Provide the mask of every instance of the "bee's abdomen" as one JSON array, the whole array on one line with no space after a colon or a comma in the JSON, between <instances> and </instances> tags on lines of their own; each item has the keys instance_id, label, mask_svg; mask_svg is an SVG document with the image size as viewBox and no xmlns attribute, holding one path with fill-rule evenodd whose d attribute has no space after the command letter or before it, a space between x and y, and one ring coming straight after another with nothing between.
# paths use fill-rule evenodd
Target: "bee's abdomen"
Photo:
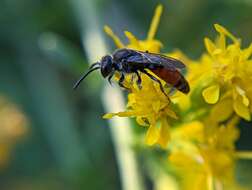
<instances>
[{"instance_id":1,"label":"bee's abdomen","mask_svg":"<svg viewBox=\"0 0 252 190\"><path fill-rule=\"evenodd\" d=\"M181 76L181 78L178 82L178 83L173 86L178 89L180 91L186 94L189 93L190 89L188 82L187 82L183 76Z\"/></svg>"},{"instance_id":2,"label":"bee's abdomen","mask_svg":"<svg viewBox=\"0 0 252 190\"><path fill-rule=\"evenodd\" d=\"M150 70L154 73L160 78L169 84L173 86L180 91L187 94L190 90L189 84L188 83L181 73L177 70L172 70L164 68L160 68L156 69Z\"/></svg>"}]
</instances>

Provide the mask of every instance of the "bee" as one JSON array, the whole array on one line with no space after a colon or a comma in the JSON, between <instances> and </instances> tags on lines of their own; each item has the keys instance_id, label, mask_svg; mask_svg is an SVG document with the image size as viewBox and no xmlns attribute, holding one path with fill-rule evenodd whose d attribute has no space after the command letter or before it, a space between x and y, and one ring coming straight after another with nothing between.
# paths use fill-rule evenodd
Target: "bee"
<instances>
[{"instance_id":1,"label":"bee","mask_svg":"<svg viewBox=\"0 0 252 190\"><path fill-rule=\"evenodd\" d=\"M161 79L165 81L169 86L171 86L185 94L189 93L190 88L188 83L180 71L185 68L185 65L179 60L166 56L159 54L151 53L147 51L146 52L125 48L116 50L112 55L105 55L100 61L95 63L91 65L87 73L84 74L75 84L73 88L77 89L81 82L92 72L100 68L101 73L104 78L107 78L109 83L111 84L111 80L116 71L120 73L120 77L118 82L119 86L123 88L128 89L123 83L125 79L125 74L134 74L138 77L136 82L140 90L142 81L140 73L147 75L151 79L159 84L160 90L167 96L165 92L162 84L160 80L156 77L157 76ZM147 71L149 70L153 72L156 76L152 74Z\"/></svg>"}]
</instances>

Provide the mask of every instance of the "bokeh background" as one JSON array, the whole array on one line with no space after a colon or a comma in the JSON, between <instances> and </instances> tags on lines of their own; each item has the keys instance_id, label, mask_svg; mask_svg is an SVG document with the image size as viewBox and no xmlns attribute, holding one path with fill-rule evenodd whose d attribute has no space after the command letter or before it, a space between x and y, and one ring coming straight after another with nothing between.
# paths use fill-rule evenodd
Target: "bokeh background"
<instances>
[{"instance_id":1,"label":"bokeh background","mask_svg":"<svg viewBox=\"0 0 252 190\"><path fill-rule=\"evenodd\" d=\"M83 35L90 31L90 27L95 26L106 42L108 52L112 52L115 47L112 42L103 32L103 25L108 24L124 41L123 30L129 30L139 38L145 38L156 4L161 3L165 6L157 36L165 46L162 51L166 52L178 48L192 58L196 59L204 49L203 38L207 36L214 37L213 23L218 23L226 27L238 37L242 38L245 47L252 42L252 1L248 0L182 0L178 1L164 0L157 1L153 0L126 0L31 0L0 0L0 186L0 190L81 189L97 190L102 189L122 189L112 141L107 121L100 117L105 113L101 101L103 82L99 74L94 74L85 80L78 91L72 91L73 84L88 67L88 52L100 49L98 38L89 39L93 45L90 49L83 45ZM240 123L241 137L236 146L240 150L252 150L252 130L251 123ZM239 161L238 166L238 179L241 183L251 187L252 169L252 161ZM147 189L152 189L151 181L145 180Z\"/></svg>"}]
</instances>

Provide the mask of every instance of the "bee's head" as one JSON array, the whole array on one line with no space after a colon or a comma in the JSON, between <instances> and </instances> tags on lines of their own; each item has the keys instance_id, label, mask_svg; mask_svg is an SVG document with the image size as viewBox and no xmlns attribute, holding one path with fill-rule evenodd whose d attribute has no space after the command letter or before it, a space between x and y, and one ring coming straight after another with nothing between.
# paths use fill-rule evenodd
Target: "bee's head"
<instances>
[{"instance_id":1,"label":"bee's head","mask_svg":"<svg viewBox=\"0 0 252 190\"><path fill-rule=\"evenodd\" d=\"M111 56L109 55L105 55L107 56L102 57L100 64L101 69L101 73L104 78L105 78L112 72L114 68L113 67L113 61Z\"/></svg>"}]
</instances>

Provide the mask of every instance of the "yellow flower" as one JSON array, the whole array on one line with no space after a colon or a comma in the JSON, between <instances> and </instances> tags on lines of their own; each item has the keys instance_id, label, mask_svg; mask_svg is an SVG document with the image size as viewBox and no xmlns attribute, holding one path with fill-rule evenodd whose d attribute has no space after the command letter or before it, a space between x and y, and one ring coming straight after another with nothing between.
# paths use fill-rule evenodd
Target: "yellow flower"
<instances>
[{"instance_id":1,"label":"yellow flower","mask_svg":"<svg viewBox=\"0 0 252 190\"><path fill-rule=\"evenodd\" d=\"M249 58L252 53L252 44L249 48L242 50L240 47L240 41L237 39L225 29L219 25L215 25L216 30L221 34L214 43L208 39L205 39L206 46L208 53L203 54L199 61L190 60L179 51L174 52L174 57L184 61L187 65L188 70L187 77L191 90L188 96L183 97L177 94L177 96L171 97L171 101L176 101L184 112L183 119L178 122L170 131L170 141L168 145L168 155L169 165L174 166L181 179L181 189L186 190L195 190L202 189L206 190L221 189L242 189L235 181L235 163L237 158L247 159L251 158L251 152L237 152L235 149L235 143L239 137L239 130L237 127L240 117L249 120L250 118L252 95L251 91L252 73L251 67L252 62ZM226 46L226 38L231 38L232 44ZM209 103L205 105L204 101ZM233 115L234 111L237 115Z\"/></svg>"},{"instance_id":2,"label":"yellow flower","mask_svg":"<svg viewBox=\"0 0 252 190\"><path fill-rule=\"evenodd\" d=\"M118 48L122 48L125 47L138 50L144 50L144 51L148 50L149 52L158 53L159 53L162 46L163 46L161 42L155 39L154 39L158 26L159 22L162 12L163 8L162 5L158 5L155 11L154 17L153 17L150 28L148 34L147 38L144 40L138 40L133 34L128 31L125 31L125 36L128 38L129 42L127 45L124 45L117 36L113 33L112 29L107 26L104 27L105 32L114 40L114 42Z\"/></svg>"},{"instance_id":3,"label":"yellow flower","mask_svg":"<svg viewBox=\"0 0 252 190\"><path fill-rule=\"evenodd\" d=\"M11 103L2 96L0 96L0 148L0 167L5 167L8 162L10 156L10 152L13 146L16 142L19 139L24 136L27 132L27 128L28 122L26 117L18 110L16 106Z\"/></svg>"},{"instance_id":4,"label":"yellow flower","mask_svg":"<svg viewBox=\"0 0 252 190\"><path fill-rule=\"evenodd\" d=\"M205 45L208 52L203 54L199 60L195 61L190 59L178 50L166 55L179 59L187 65L187 78L190 85L191 91L188 96L178 92L168 98L162 93L158 85L153 81L144 75L141 76L142 80L142 89L139 89L132 76L127 76L124 85L131 89L128 97L127 110L117 113L107 113L103 118L110 118L114 116L125 117L135 117L138 124L148 128L145 140L146 144L151 145L158 144L167 151L169 163L163 167L168 165L169 169L176 171L177 176L182 178L179 180L182 190L197 190L232 189L236 190L240 189L235 180L235 162L237 158L251 158L251 152L237 152L235 149L235 143L239 137L239 131L237 125L241 118L249 120L252 109L251 103L252 99L252 62L251 58L252 50L252 45L245 49L241 49L240 41L236 38L222 26L216 24L215 27L219 35L214 43L208 38L205 39ZM118 48L126 47L138 50L160 53L162 43L154 38L162 11L162 7L160 4L156 9L147 38L144 40L139 40L131 33L125 30L125 34L129 41L128 45L124 45L108 26L105 26L105 31L114 41ZM172 183L169 177L172 172L170 170L168 176L164 175L162 168L161 176L160 180L156 182L156 189L165 189L167 184ZM181 117L178 121L176 112ZM227 44L227 38L232 42ZM174 189L178 188L176 183Z\"/></svg>"},{"instance_id":5,"label":"yellow flower","mask_svg":"<svg viewBox=\"0 0 252 190\"><path fill-rule=\"evenodd\" d=\"M234 144L239 137L239 133L236 127L239 118L234 118L224 126L209 126L209 122L202 122L196 121L174 128L171 133L171 141L168 147L170 151L169 161L176 169L182 178L182 190L187 189L194 190L203 189L207 190L218 189L217 186L221 189L228 189L232 187L239 187L235 182L234 171L236 157Z\"/></svg>"},{"instance_id":6,"label":"yellow flower","mask_svg":"<svg viewBox=\"0 0 252 190\"><path fill-rule=\"evenodd\" d=\"M147 126L148 128L145 141L147 145L160 144L164 148L166 147L170 137L169 132L170 127L168 123L169 118L177 119L176 113L172 111L171 107L171 103L170 99L165 96L161 91L158 84L145 75L141 75L142 81L142 89L140 90L137 86L134 81L132 83L132 76L127 76L124 85L131 89L131 91L128 96L127 110L123 112L106 114L103 118L110 118L114 116L127 117L131 116L136 118L137 123L142 126ZM147 50L154 53L159 53L162 46L162 43L154 38L162 11L162 6L158 5L155 11L155 14L151 23L147 38L144 40L139 40L131 33L125 30L125 34L129 41L128 45L124 45L108 26L105 26L105 31L114 41L118 48L126 47L128 48L145 51Z\"/></svg>"},{"instance_id":7,"label":"yellow flower","mask_svg":"<svg viewBox=\"0 0 252 190\"><path fill-rule=\"evenodd\" d=\"M228 31L223 27L215 23L215 28L219 35L216 40L216 42L212 42L209 38L205 38L205 44L208 54L203 55L202 59L198 63L193 65L191 70L189 75L194 76L196 79L200 74L205 82L203 92L202 90L202 95L205 101L210 104L214 104L219 103L223 105L222 101L231 103L231 109L238 115L243 118L247 120L251 120L250 114L252 110L251 104L252 98L252 61L250 57L252 53L252 43L247 49L241 49L241 45L240 40L236 38ZM231 40L231 44L227 44L227 38ZM228 112L230 113L225 115L231 116L232 112ZM199 83L203 82L199 79ZM229 107L230 108L230 105L224 105ZM229 109L225 110L229 111Z\"/></svg>"},{"instance_id":8,"label":"yellow flower","mask_svg":"<svg viewBox=\"0 0 252 190\"><path fill-rule=\"evenodd\" d=\"M176 182L175 178L172 176L170 176L164 173L160 174L154 179L154 190L179 190L179 187L177 183Z\"/></svg>"}]
</instances>

